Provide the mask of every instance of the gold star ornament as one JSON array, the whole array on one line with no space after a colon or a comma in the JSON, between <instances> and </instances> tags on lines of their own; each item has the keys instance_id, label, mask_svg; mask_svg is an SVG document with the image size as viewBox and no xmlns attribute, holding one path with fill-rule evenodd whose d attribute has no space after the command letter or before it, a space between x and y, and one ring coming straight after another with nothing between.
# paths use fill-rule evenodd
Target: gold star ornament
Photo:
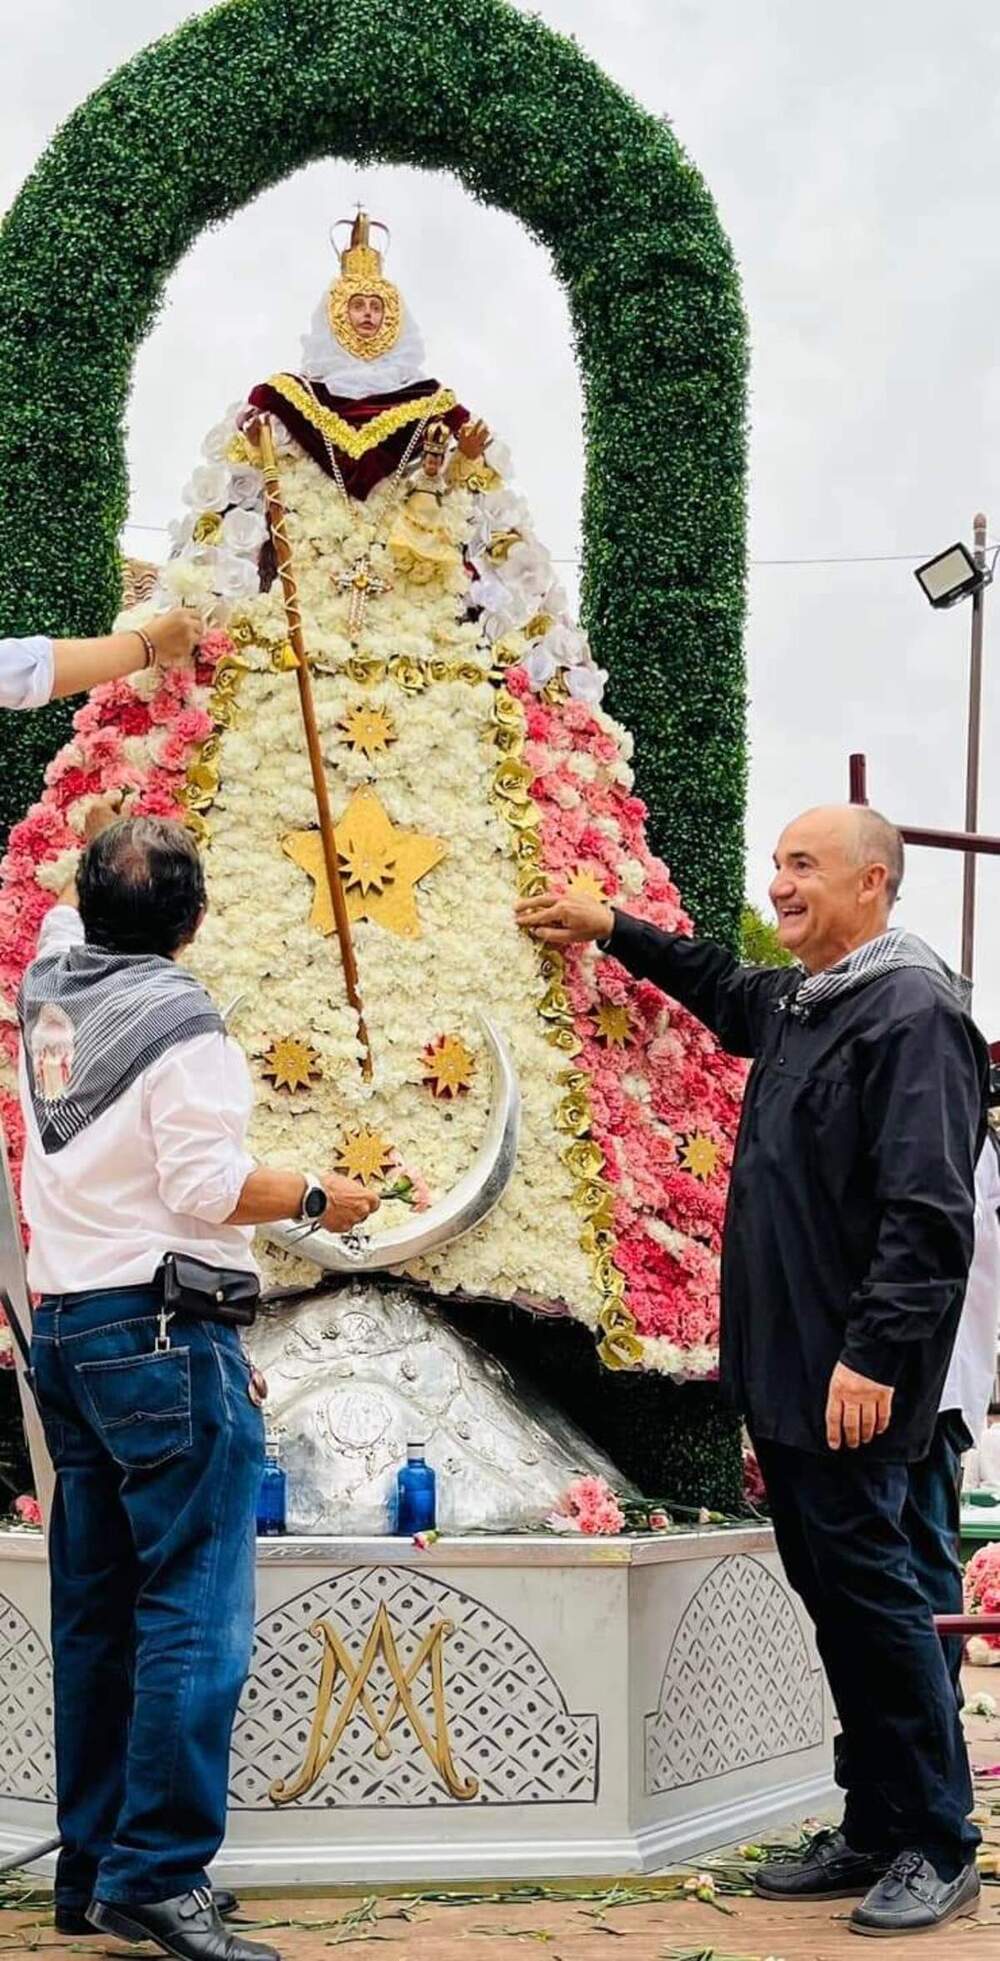
<instances>
[{"instance_id":1,"label":"gold star ornament","mask_svg":"<svg viewBox=\"0 0 1000 1961\"><path fill-rule=\"evenodd\" d=\"M354 794L336 828L336 842L349 919L353 922L367 919L400 937L415 939L422 934L415 893L416 884L446 856L448 847L442 839L396 828L373 790L365 785ZM283 839L283 850L316 884L310 924L326 936L333 932L335 923L319 830L294 832Z\"/></svg>"},{"instance_id":2,"label":"gold star ornament","mask_svg":"<svg viewBox=\"0 0 1000 1961\"><path fill-rule=\"evenodd\" d=\"M475 1068L475 1058L460 1038L452 1035L442 1035L426 1046L422 1053L423 1081L436 1099L452 1099L470 1089Z\"/></svg>"},{"instance_id":3,"label":"gold star ornament","mask_svg":"<svg viewBox=\"0 0 1000 1961\"><path fill-rule=\"evenodd\" d=\"M569 881L566 889L568 897L591 897L604 902L606 896L602 882L593 871L586 869L578 869Z\"/></svg>"},{"instance_id":4,"label":"gold star ornament","mask_svg":"<svg viewBox=\"0 0 1000 1961\"><path fill-rule=\"evenodd\" d=\"M715 1142L704 1134L695 1132L690 1137L680 1140L680 1166L702 1182L707 1184L718 1168L720 1156L720 1148Z\"/></svg>"},{"instance_id":5,"label":"gold star ornament","mask_svg":"<svg viewBox=\"0 0 1000 1961\"><path fill-rule=\"evenodd\" d=\"M336 1163L340 1172L369 1186L379 1183L385 1176L391 1165L393 1153L391 1144L376 1131L363 1127L347 1135L339 1150Z\"/></svg>"},{"instance_id":6,"label":"gold star ornament","mask_svg":"<svg viewBox=\"0 0 1000 1961\"><path fill-rule=\"evenodd\" d=\"M595 1014L595 1031L598 1038L609 1046L624 1046L629 1038L630 1024L628 1012L624 1006L604 1001Z\"/></svg>"},{"instance_id":7,"label":"gold star ornament","mask_svg":"<svg viewBox=\"0 0 1000 1961\"><path fill-rule=\"evenodd\" d=\"M273 1083L275 1088L295 1091L311 1087L312 1081L321 1077L322 1073L318 1054L308 1043L294 1037L286 1037L275 1041L263 1056L262 1075Z\"/></svg>"},{"instance_id":8,"label":"gold star ornament","mask_svg":"<svg viewBox=\"0 0 1000 1961\"><path fill-rule=\"evenodd\" d=\"M359 705L345 714L339 725L349 747L356 752L363 754L368 760L385 751L397 738L397 731L391 715L383 708L377 706Z\"/></svg>"}]
</instances>

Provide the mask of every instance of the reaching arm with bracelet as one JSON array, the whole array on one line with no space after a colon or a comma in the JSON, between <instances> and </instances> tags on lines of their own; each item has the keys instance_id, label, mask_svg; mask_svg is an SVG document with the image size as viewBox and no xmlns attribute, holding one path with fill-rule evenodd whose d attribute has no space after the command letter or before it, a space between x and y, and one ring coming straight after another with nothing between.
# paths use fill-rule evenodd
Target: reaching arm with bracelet
<instances>
[{"instance_id":1,"label":"reaching arm with bracelet","mask_svg":"<svg viewBox=\"0 0 1000 1961\"><path fill-rule=\"evenodd\" d=\"M204 624L197 614L179 608L153 619L144 628L128 630L97 639L54 641L52 652L52 700L79 693L106 681L118 679L158 664L165 666L178 664L191 657L204 631Z\"/></svg>"},{"instance_id":2,"label":"reaching arm with bracelet","mask_svg":"<svg viewBox=\"0 0 1000 1961\"><path fill-rule=\"evenodd\" d=\"M16 639L0 638L0 708L25 711L42 707L51 700L70 696L156 665L171 666L191 658L203 634L205 625L198 615L182 608L154 618L145 626L94 639L53 640L43 635Z\"/></svg>"}]
</instances>

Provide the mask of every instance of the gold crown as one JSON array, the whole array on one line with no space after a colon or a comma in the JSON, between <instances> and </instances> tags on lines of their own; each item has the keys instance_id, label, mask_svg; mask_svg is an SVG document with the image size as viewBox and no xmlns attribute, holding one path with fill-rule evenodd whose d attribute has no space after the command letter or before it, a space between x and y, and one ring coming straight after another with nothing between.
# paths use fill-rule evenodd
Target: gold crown
<instances>
[{"instance_id":1,"label":"gold crown","mask_svg":"<svg viewBox=\"0 0 1000 1961\"><path fill-rule=\"evenodd\" d=\"M334 230L343 225L352 225L349 245L340 254L340 276L329 289L328 314L331 329L340 344L355 358L371 360L391 350L399 338L403 317L402 302L397 288L383 277L383 255L369 242L372 223L388 237L388 229L359 209L354 221L340 220ZM382 302L382 320L377 332L361 336L350 318L348 303L357 296L376 298Z\"/></svg>"},{"instance_id":2,"label":"gold crown","mask_svg":"<svg viewBox=\"0 0 1000 1961\"><path fill-rule=\"evenodd\" d=\"M436 419L428 423L423 440L424 453L434 456L443 457L447 451L451 438L451 433L448 425L444 420Z\"/></svg>"}]
</instances>

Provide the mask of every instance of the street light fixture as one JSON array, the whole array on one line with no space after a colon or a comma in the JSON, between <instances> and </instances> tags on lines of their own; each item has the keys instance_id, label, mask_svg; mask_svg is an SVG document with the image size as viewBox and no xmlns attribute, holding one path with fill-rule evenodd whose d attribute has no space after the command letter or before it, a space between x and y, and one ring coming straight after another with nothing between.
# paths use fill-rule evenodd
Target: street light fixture
<instances>
[{"instance_id":1,"label":"street light fixture","mask_svg":"<svg viewBox=\"0 0 1000 1961\"><path fill-rule=\"evenodd\" d=\"M975 594L992 581L992 572L979 563L964 543L959 542L916 568L915 575L931 605L936 608L946 608L967 597Z\"/></svg>"},{"instance_id":2,"label":"street light fixture","mask_svg":"<svg viewBox=\"0 0 1000 1961\"><path fill-rule=\"evenodd\" d=\"M932 607L946 608L969 596L972 600L969 700L967 751L965 832L976 833L978 824L984 594L993 577L993 568L986 565L987 518L980 512L974 518L974 546L972 554L961 541L918 567L915 575ZM964 858L961 970L971 982L973 976L976 876L976 855L970 851Z\"/></svg>"}]
</instances>

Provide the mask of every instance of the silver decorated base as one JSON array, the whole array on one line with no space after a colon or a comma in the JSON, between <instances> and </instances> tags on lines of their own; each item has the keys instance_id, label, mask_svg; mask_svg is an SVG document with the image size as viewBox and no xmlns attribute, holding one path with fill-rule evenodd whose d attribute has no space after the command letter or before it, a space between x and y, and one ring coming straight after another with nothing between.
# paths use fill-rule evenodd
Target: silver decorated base
<instances>
[{"instance_id":1,"label":"silver decorated base","mask_svg":"<svg viewBox=\"0 0 1000 1961\"><path fill-rule=\"evenodd\" d=\"M438 1480L438 1527L445 1532L518 1531L541 1522L575 1475L602 1474L619 1492L627 1487L608 1459L555 1409L514 1384L508 1372L406 1285L388 1286L359 1279L265 1311L247 1343L268 1381L268 1422L283 1429L283 1459L288 1477L288 1530L296 1534L375 1535L392 1532L396 1473L410 1441L423 1441Z\"/></svg>"}]
</instances>

